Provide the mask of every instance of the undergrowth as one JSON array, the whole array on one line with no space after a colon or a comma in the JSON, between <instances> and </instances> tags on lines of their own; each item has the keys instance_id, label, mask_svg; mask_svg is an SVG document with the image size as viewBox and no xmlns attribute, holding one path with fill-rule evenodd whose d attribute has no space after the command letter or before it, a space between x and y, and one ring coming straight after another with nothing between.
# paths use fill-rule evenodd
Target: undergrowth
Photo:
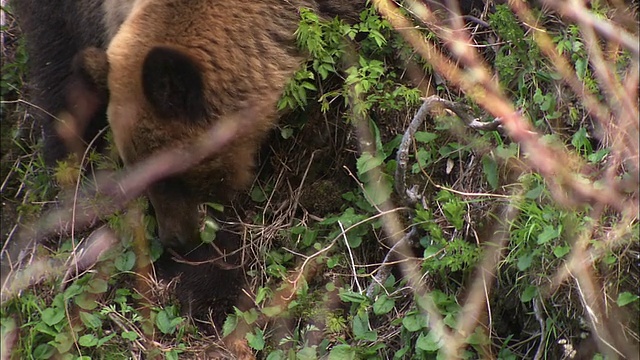
<instances>
[{"instance_id":1,"label":"undergrowth","mask_svg":"<svg viewBox=\"0 0 640 360\"><path fill-rule=\"evenodd\" d=\"M219 329L220 336L230 335L241 323L248 324L247 344L262 359L448 359L446 333L456 333L469 315L470 293L479 280L494 239L507 234L496 266L494 283L488 282L479 301L483 311L464 338L458 358L571 358L582 351L592 358L603 358L596 350L582 350L585 344L596 343L583 282L556 280L576 251L594 250L593 263L586 265L598 282L612 312L626 315L608 318L635 345L638 341L638 219L596 201L583 201L578 193L557 194L567 189L527 166L527 156L521 145L500 131L470 131L450 112L438 111L413 135L406 181L418 198L411 204L397 190L397 153L405 130L426 95L405 70L412 61L432 79L437 77L398 32L373 7L362 13L359 24L349 25L337 19L321 20L312 12L303 9L297 34L298 46L311 57L286 88L278 106L287 116L278 129L269 157L279 159L263 167L244 204L252 209L244 220L249 292L256 307L245 311L236 308ZM2 323L3 358L43 359L200 358L209 354L211 339L181 312L164 284L142 279L139 272L159 258L163 250L155 238L156 226L144 199L100 220L116 234L94 268L78 276L67 270L81 240L101 233L87 231L35 246L29 265L44 268L47 277L17 290L5 288L0 316ZM637 169L629 162L610 171L608 162L615 150L577 94L573 93L530 31L508 5L497 5L481 15L488 28L469 22L466 26L503 90L549 147L569 152L576 163L564 164L580 181L600 188L610 186L600 175L614 170L614 178L632 184L623 190L625 197L637 199ZM54 201L51 184L73 189L78 179L89 188L97 176L63 162L51 173L33 153L30 161L17 162L7 178L30 191L2 188L24 198L16 211L22 215L43 213L43 202ZM586 92L605 102L607 95L593 70L580 26L560 21L557 14L536 10L558 53L566 58ZM24 52L20 44L11 63L2 64L3 124L6 111L26 111L12 105L10 94L20 95L25 75ZM404 231L417 230L408 253L389 256L392 247L383 214L397 213ZM436 95L473 108L473 117L489 119L468 95L436 79ZM638 57L620 47L609 63L615 76L624 80ZM119 170L116 159L92 151L85 160L96 170ZM202 231L203 242L214 242L221 224L208 217ZM375 151L362 151L364 139L355 136L363 118ZM414 13L407 10L423 37L434 40L435 36ZM415 270L428 292L417 291L403 265ZM331 143L319 151L306 139L318 135ZM605 19L610 9L596 1L590 11ZM144 297L140 287L152 287L155 297ZM135 240L150 244L141 251ZM12 240L2 228L5 245ZM389 210L383 206L391 201L397 206ZM6 138L3 130L3 158Z\"/></svg>"}]
</instances>

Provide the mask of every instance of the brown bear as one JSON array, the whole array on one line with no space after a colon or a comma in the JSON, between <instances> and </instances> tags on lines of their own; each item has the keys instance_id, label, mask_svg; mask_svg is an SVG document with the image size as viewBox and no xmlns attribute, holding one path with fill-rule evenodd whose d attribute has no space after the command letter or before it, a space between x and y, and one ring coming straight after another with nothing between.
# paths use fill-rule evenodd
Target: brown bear
<instances>
[{"instance_id":1,"label":"brown bear","mask_svg":"<svg viewBox=\"0 0 640 360\"><path fill-rule=\"evenodd\" d=\"M277 118L276 104L287 82L305 59L295 44L295 33L300 19L299 10L303 6L328 17L337 15L356 20L365 0L270 0L248 1L184 0L70 0L64 1L14 0L13 5L27 40L35 105L44 111L36 114L43 120L46 153L50 160L58 160L65 152L60 136L54 131L55 115L66 110L82 121L74 127L86 143L108 119L119 154L127 166L134 166L157 152L168 149L180 150L195 142L215 124L245 114L242 125L222 149L181 173L155 182L146 190L158 221L160 239L165 245L173 247L191 247L199 242L199 222L198 205L206 201L225 201L234 193L247 187L251 181L255 155L261 143ZM85 48L91 48L87 76L72 76L72 58ZM104 50L104 59L99 59L100 50Z\"/></svg>"},{"instance_id":2,"label":"brown bear","mask_svg":"<svg viewBox=\"0 0 640 360\"><path fill-rule=\"evenodd\" d=\"M307 7L326 17L340 16L349 20L357 20L366 0L264 0L242 1L198 0L13 0L12 4L26 39L29 56L32 101L35 105L33 114L42 125L47 159L51 165L69 152L58 129L56 115L67 111L77 123L71 124L80 140L89 143L108 120L118 152L126 166L133 168L158 153L170 149L180 151L199 141L214 125L237 119L243 124L221 149L182 172L155 182L147 190L159 226L159 237L165 246L172 247L186 260L200 262L220 255L213 247L203 247L191 252L187 251L200 243L198 205L206 201L224 202L251 183L255 154L278 116L275 106L286 84L306 58L296 45L295 34L300 18L300 8ZM231 255L226 266L211 263L195 266L176 261L166 253L157 263L161 279L180 277L175 293L184 311L195 317L205 318L210 310L217 325L236 302L243 284L238 255ZM217 247L227 254L238 246L239 236L225 229L218 234Z\"/></svg>"},{"instance_id":3,"label":"brown bear","mask_svg":"<svg viewBox=\"0 0 640 360\"><path fill-rule=\"evenodd\" d=\"M29 112L35 119L42 131L44 149L43 156L47 165L52 165L66 156L67 150L56 130L59 120L56 116L75 106L66 99L72 78L72 60L79 51L87 47L105 47L107 42L107 32L103 21L104 17L102 1L58 1L12 0L9 5L11 10L17 18L25 40L28 56L29 76L28 89L29 101L33 106L29 108ZM101 103L98 109L92 109L86 128L78 134L82 140L90 141L106 123L106 103Z\"/></svg>"}]
</instances>

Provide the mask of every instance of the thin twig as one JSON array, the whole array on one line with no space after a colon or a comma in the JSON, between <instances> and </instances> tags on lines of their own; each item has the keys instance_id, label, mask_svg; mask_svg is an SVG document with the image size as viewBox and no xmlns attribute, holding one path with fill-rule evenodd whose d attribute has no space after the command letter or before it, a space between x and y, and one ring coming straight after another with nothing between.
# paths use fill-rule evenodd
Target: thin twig
<instances>
[{"instance_id":1,"label":"thin twig","mask_svg":"<svg viewBox=\"0 0 640 360\"><path fill-rule=\"evenodd\" d=\"M438 106L443 107L452 111L469 127L473 129L490 131L499 129L501 125L501 119L496 119L489 122L483 122L469 115L469 109L463 105L443 99L435 95L425 98L423 103L412 119L404 134L396 155L397 164L397 169L395 175L395 181L396 193L401 196L407 206L414 206L419 196L412 191L407 189L406 178L406 170L408 165L410 144L411 144L418 129L424 122L428 114Z\"/></svg>"},{"instance_id":2,"label":"thin twig","mask_svg":"<svg viewBox=\"0 0 640 360\"><path fill-rule=\"evenodd\" d=\"M338 221L338 224L342 232L342 233L346 248L350 258L351 264L354 280L358 289L359 294L360 293L364 292L363 291L362 287L359 282L355 265L355 259L354 261L353 253L349 244L347 236L341 221Z\"/></svg>"},{"instance_id":3,"label":"thin twig","mask_svg":"<svg viewBox=\"0 0 640 360\"><path fill-rule=\"evenodd\" d=\"M540 307L540 298L536 296L533 300L533 304L534 314L539 323L540 327L540 342L536 351L534 358L534 360L539 360L543 357L545 349L546 328L544 319L541 312Z\"/></svg>"},{"instance_id":4,"label":"thin twig","mask_svg":"<svg viewBox=\"0 0 640 360\"><path fill-rule=\"evenodd\" d=\"M412 238L416 237L418 232L416 227L412 227L409 233L405 234L401 240L397 243L393 245L387 253L381 264L376 271L376 274L373 278L371 283L368 287L366 293L367 297L371 298L374 296L375 284L383 284L389 276L391 272L391 266L395 263L392 259L394 255L401 255L398 251L399 247L403 246Z\"/></svg>"}]
</instances>

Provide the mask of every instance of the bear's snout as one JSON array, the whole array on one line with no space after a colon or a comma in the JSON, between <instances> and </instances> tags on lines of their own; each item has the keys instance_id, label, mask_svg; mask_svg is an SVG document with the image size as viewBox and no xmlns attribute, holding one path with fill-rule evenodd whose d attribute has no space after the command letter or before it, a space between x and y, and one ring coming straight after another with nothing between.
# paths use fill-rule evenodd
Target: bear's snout
<instances>
[{"instance_id":1,"label":"bear's snout","mask_svg":"<svg viewBox=\"0 0 640 360\"><path fill-rule=\"evenodd\" d=\"M158 232L159 238L164 246L184 250L189 250L200 243L199 228L199 219L198 202L188 191L186 186L179 181L168 179L159 182L151 186L147 192L153 208L158 226Z\"/></svg>"}]
</instances>

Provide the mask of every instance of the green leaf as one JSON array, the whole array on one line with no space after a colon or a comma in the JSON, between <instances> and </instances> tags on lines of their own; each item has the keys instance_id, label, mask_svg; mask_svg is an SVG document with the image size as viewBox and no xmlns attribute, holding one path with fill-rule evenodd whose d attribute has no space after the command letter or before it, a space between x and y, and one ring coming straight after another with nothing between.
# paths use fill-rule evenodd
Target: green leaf
<instances>
[{"instance_id":1,"label":"green leaf","mask_svg":"<svg viewBox=\"0 0 640 360\"><path fill-rule=\"evenodd\" d=\"M383 294L374 302L373 307L374 314L379 315L387 314L388 313L394 308L395 304L395 303L394 299L390 298Z\"/></svg>"},{"instance_id":2,"label":"green leaf","mask_svg":"<svg viewBox=\"0 0 640 360\"><path fill-rule=\"evenodd\" d=\"M97 345L98 343L98 339L92 334L85 334L78 339L78 344L84 347L93 347Z\"/></svg>"},{"instance_id":3,"label":"green leaf","mask_svg":"<svg viewBox=\"0 0 640 360\"><path fill-rule=\"evenodd\" d=\"M379 166L383 163L383 159L381 157L372 155L371 153L365 152L359 157L357 161L357 165L358 175L360 176L364 174L370 170Z\"/></svg>"},{"instance_id":4,"label":"green leaf","mask_svg":"<svg viewBox=\"0 0 640 360\"><path fill-rule=\"evenodd\" d=\"M260 351L264 349L265 343L263 331L260 329L256 329L256 333L255 334L250 332L246 334L246 338L250 347L258 351Z\"/></svg>"},{"instance_id":5,"label":"green leaf","mask_svg":"<svg viewBox=\"0 0 640 360\"><path fill-rule=\"evenodd\" d=\"M352 360L356 359L356 352L354 348L349 345L345 344L340 344L333 347L329 354L329 360Z\"/></svg>"},{"instance_id":6,"label":"green leaf","mask_svg":"<svg viewBox=\"0 0 640 360\"><path fill-rule=\"evenodd\" d=\"M582 127L572 135L571 144L579 151L586 151L586 153L591 154L592 152L592 148L591 144L586 128Z\"/></svg>"},{"instance_id":7,"label":"green leaf","mask_svg":"<svg viewBox=\"0 0 640 360\"><path fill-rule=\"evenodd\" d=\"M362 241L362 237L357 235L351 234L347 236L347 240L349 247L353 249L357 248L361 245Z\"/></svg>"},{"instance_id":8,"label":"green leaf","mask_svg":"<svg viewBox=\"0 0 640 360\"><path fill-rule=\"evenodd\" d=\"M538 235L537 244L540 245L544 244L556 238L560 235L560 230L553 227L553 226L549 225L545 225L545 226L542 233Z\"/></svg>"},{"instance_id":9,"label":"green leaf","mask_svg":"<svg viewBox=\"0 0 640 360\"><path fill-rule=\"evenodd\" d=\"M283 360L287 359L283 350L279 349L269 353L269 354L266 358L266 360Z\"/></svg>"},{"instance_id":10,"label":"green leaf","mask_svg":"<svg viewBox=\"0 0 640 360\"><path fill-rule=\"evenodd\" d=\"M461 230L464 225L464 218L465 214L464 209L462 202L461 202L456 199L443 203L442 204L442 208L447 219L456 229Z\"/></svg>"},{"instance_id":11,"label":"green leaf","mask_svg":"<svg viewBox=\"0 0 640 360\"><path fill-rule=\"evenodd\" d=\"M617 304L620 308L638 300L639 296L631 293L629 292L623 292L618 295Z\"/></svg>"},{"instance_id":12,"label":"green leaf","mask_svg":"<svg viewBox=\"0 0 640 360\"><path fill-rule=\"evenodd\" d=\"M603 262L604 262L608 265L612 265L616 263L618 260L615 254L611 252L610 252L603 256Z\"/></svg>"},{"instance_id":13,"label":"green leaf","mask_svg":"<svg viewBox=\"0 0 640 360\"><path fill-rule=\"evenodd\" d=\"M495 155L499 158L505 160L507 160L511 158L517 158L519 153L519 148L517 144L515 143L511 143L508 145L503 145L497 146L494 150Z\"/></svg>"},{"instance_id":14,"label":"green leaf","mask_svg":"<svg viewBox=\"0 0 640 360\"><path fill-rule=\"evenodd\" d=\"M489 184L494 191L498 188L499 184L498 164L490 155L485 155L482 157L483 171Z\"/></svg>"},{"instance_id":15,"label":"green leaf","mask_svg":"<svg viewBox=\"0 0 640 360\"><path fill-rule=\"evenodd\" d=\"M103 345L109 341L111 339L117 335L116 333L112 333L104 337L99 339L98 342L97 347L99 347Z\"/></svg>"},{"instance_id":16,"label":"green leaf","mask_svg":"<svg viewBox=\"0 0 640 360\"><path fill-rule=\"evenodd\" d=\"M523 271L527 269L531 266L533 259L533 254L531 253L519 257L517 264L518 270Z\"/></svg>"},{"instance_id":17,"label":"green leaf","mask_svg":"<svg viewBox=\"0 0 640 360\"><path fill-rule=\"evenodd\" d=\"M209 217L207 217L204 222L204 227L200 234L201 241L206 244L211 244L216 238L217 231L221 228L216 221Z\"/></svg>"},{"instance_id":18,"label":"green leaf","mask_svg":"<svg viewBox=\"0 0 640 360\"><path fill-rule=\"evenodd\" d=\"M540 106L540 109L543 111L549 111L552 107L554 105L553 98L549 95L545 95L544 98L544 100Z\"/></svg>"},{"instance_id":19,"label":"green leaf","mask_svg":"<svg viewBox=\"0 0 640 360\"><path fill-rule=\"evenodd\" d=\"M537 185L537 186L530 190L525 194L525 198L527 199L534 200L539 198L542 193L544 189L545 188L541 185Z\"/></svg>"},{"instance_id":20,"label":"green leaf","mask_svg":"<svg viewBox=\"0 0 640 360\"><path fill-rule=\"evenodd\" d=\"M293 128L289 127L284 127L280 129L280 134L283 139L289 139L293 134Z\"/></svg>"},{"instance_id":21,"label":"green leaf","mask_svg":"<svg viewBox=\"0 0 640 360\"><path fill-rule=\"evenodd\" d=\"M132 251L127 251L116 258L114 264L117 269L122 272L126 272L130 271L134 268L136 259L136 254Z\"/></svg>"},{"instance_id":22,"label":"green leaf","mask_svg":"<svg viewBox=\"0 0 640 360\"><path fill-rule=\"evenodd\" d=\"M378 157L385 159L387 156L384 152L384 147L382 143L380 131L376 123L373 119L369 119L369 126L372 131L373 131L373 135L375 142L375 147L377 154Z\"/></svg>"},{"instance_id":23,"label":"green leaf","mask_svg":"<svg viewBox=\"0 0 640 360\"><path fill-rule=\"evenodd\" d=\"M269 288L265 287L261 287L257 290L256 295L255 301L257 304L261 304L267 297L271 292L271 291Z\"/></svg>"},{"instance_id":24,"label":"green leaf","mask_svg":"<svg viewBox=\"0 0 640 360\"><path fill-rule=\"evenodd\" d=\"M525 303L530 301L537 296L538 292L537 287L533 285L528 285L522 293L520 298L522 302L526 302Z\"/></svg>"},{"instance_id":25,"label":"green leaf","mask_svg":"<svg viewBox=\"0 0 640 360\"><path fill-rule=\"evenodd\" d=\"M405 346L399 350L395 352L393 359L404 359L405 357L405 356L410 349L408 346Z\"/></svg>"},{"instance_id":26,"label":"green leaf","mask_svg":"<svg viewBox=\"0 0 640 360\"><path fill-rule=\"evenodd\" d=\"M254 186L251 191L250 196L253 202L260 203L266 201L267 197L265 193L261 187L259 186Z\"/></svg>"},{"instance_id":27,"label":"green leaf","mask_svg":"<svg viewBox=\"0 0 640 360\"><path fill-rule=\"evenodd\" d=\"M279 305L275 305L277 306L266 307L261 310L263 314L270 318L276 317L277 316L283 313L283 308Z\"/></svg>"},{"instance_id":28,"label":"green leaf","mask_svg":"<svg viewBox=\"0 0 640 360\"><path fill-rule=\"evenodd\" d=\"M238 319L237 315L233 314L229 314L226 318L222 328L222 333L223 337L225 337L232 333L236 328L238 323Z\"/></svg>"},{"instance_id":29,"label":"green leaf","mask_svg":"<svg viewBox=\"0 0 640 360\"><path fill-rule=\"evenodd\" d=\"M215 211L220 212L224 212L224 205L218 203L208 202L204 204Z\"/></svg>"},{"instance_id":30,"label":"green leaf","mask_svg":"<svg viewBox=\"0 0 640 360\"><path fill-rule=\"evenodd\" d=\"M457 313L450 312L446 314L443 319L443 323L453 329L455 329L457 325Z\"/></svg>"},{"instance_id":31,"label":"green leaf","mask_svg":"<svg viewBox=\"0 0 640 360\"><path fill-rule=\"evenodd\" d=\"M443 343L440 337L436 333L435 331L431 330L426 336L422 332L416 342L416 348L425 351L430 352L434 352L438 350L442 347Z\"/></svg>"},{"instance_id":32,"label":"green leaf","mask_svg":"<svg viewBox=\"0 0 640 360\"><path fill-rule=\"evenodd\" d=\"M85 310L91 310L95 309L98 305L98 304L95 299L95 296L91 294L85 293L79 294L81 295L76 296L74 300L77 305L81 308Z\"/></svg>"},{"instance_id":33,"label":"green leaf","mask_svg":"<svg viewBox=\"0 0 640 360\"><path fill-rule=\"evenodd\" d=\"M442 291L438 290L434 290L430 293L433 303L439 306L440 307L447 307L453 305L457 305L454 299L453 299L448 295Z\"/></svg>"},{"instance_id":34,"label":"green leaf","mask_svg":"<svg viewBox=\"0 0 640 360\"><path fill-rule=\"evenodd\" d=\"M318 234L318 230L306 229L303 236L302 240L302 244L305 246L309 246L313 244L314 243L316 239Z\"/></svg>"},{"instance_id":35,"label":"green leaf","mask_svg":"<svg viewBox=\"0 0 640 360\"><path fill-rule=\"evenodd\" d=\"M369 199L373 205L379 205L388 200L393 190L392 186L390 181L387 181L386 176L382 175L377 179L370 179L365 185L365 190Z\"/></svg>"},{"instance_id":36,"label":"green leaf","mask_svg":"<svg viewBox=\"0 0 640 360\"><path fill-rule=\"evenodd\" d=\"M126 340L132 341L137 339L139 337L137 333L134 331L125 331L121 333L121 337Z\"/></svg>"},{"instance_id":37,"label":"green leaf","mask_svg":"<svg viewBox=\"0 0 640 360\"><path fill-rule=\"evenodd\" d=\"M581 58L576 60L575 66L576 70L576 74L581 81L584 80L588 66L587 65L588 63L586 59Z\"/></svg>"},{"instance_id":38,"label":"green leaf","mask_svg":"<svg viewBox=\"0 0 640 360\"><path fill-rule=\"evenodd\" d=\"M79 285L74 283L75 284L70 285L64 292L64 300L68 300L82 293L84 288Z\"/></svg>"},{"instance_id":39,"label":"green leaf","mask_svg":"<svg viewBox=\"0 0 640 360\"><path fill-rule=\"evenodd\" d=\"M588 161L595 164L595 163L599 163L604 160L605 157L610 153L610 149L604 148L606 149L601 149L592 154L588 155Z\"/></svg>"},{"instance_id":40,"label":"green leaf","mask_svg":"<svg viewBox=\"0 0 640 360\"><path fill-rule=\"evenodd\" d=\"M567 245L563 245L559 246L556 246L553 251L554 255L558 258L562 258L563 257L571 251L571 247Z\"/></svg>"},{"instance_id":41,"label":"green leaf","mask_svg":"<svg viewBox=\"0 0 640 360\"><path fill-rule=\"evenodd\" d=\"M308 90L314 91L318 91L317 90L316 86L312 83L307 81L303 82L301 84L302 87Z\"/></svg>"},{"instance_id":42,"label":"green leaf","mask_svg":"<svg viewBox=\"0 0 640 360\"><path fill-rule=\"evenodd\" d=\"M402 319L402 324L408 331L412 332L416 332L420 330L427 325L423 315L418 313L414 313L406 316Z\"/></svg>"},{"instance_id":43,"label":"green leaf","mask_svg":"<svg viewBox=\"0 0 640 360\"><path fill-rule=\"evenodd\" d=\"M65 313L63 309L59 308L48 308L43 311L42 312L41 316L44 323L50 326L56 325L57 324L65 318Z\"/></svg>"},{"instance_id":44,"label":"green leaf","mask_svg":"<svg viewBox=\"0 0 640 360\"><path fill-rule=\"evenodd\" d=\"M57 349L59 353L64 354L68 352L70 350L74 343L72 338L66 333L60 333L55 336L55 340L52 344L52 342L48 343L52 345Z\"/></svg>"},{"instance_id":45,"label":"green leaf","mask_svg":"<svg viewBox=\"0 0 640 360\"><path fill-rule=\"evenodd\" d=\"M89 293L97 294L101 294L107 292L108 288L108 283L105 279L95 278L95 277L87 284L86 289Z\"/></svg>"},{"instance_id":46,"label":"green leaf","mask_svg":"<svg viewBox=\"0 0 640 360\"><path fill-rule=\"evenodd\" d=\"M372 342L377 340L377 332L370 330L369 320L367 312L362 312L354 317L352 321L352 328L356 339L361 340L372 341Z\"/></svg>"},{"instance_id":47,"label":"green leaf","mask_svg":"<svg viewBox=\"0 0 640 360\"><path fill-rule=\"evenodd\" d=\"M155 322L157 327L161 332L165 334L169 334L173 333L176 329L172 329L170 325L170 321L167 313L163 310L161 310L157 315L155 319Z\"/></svg>"},{"instance_id":48,"label":"green leaf","mask_svg":"<svg viewBox=\"0 0 640 360\"><path fill-rule=\"evenodd\" d=\"M296 360L315 360L317 359L317 355L316 346L310 347L312 346L306 346L296 353Z\"/></svg>"},{"instance_id":49,"label":"green leaf","mask_svg":"<svg viewBox=\"0 0 640 360\"><path fill-rule=\"evenodd\" d=\"M331 269L332 269L337 266L340 262L341 258L340 256L332 256L328 258L326 263L328 268Z\"/></svg>"},{"instance_id":50,"label":"green leaf","mask_svg":"<svg viewBox=\"0 0 640 360\"><path fill-rule=\"evenodd\" d=\"M466 342L471 345L488 345L492 342L490 340L480 327L476 327L475 332L470 335L467 337Z\"/></svg>"},{"instance_id":51,"label":"green leaf","mask_svg":"<svg viewBox=\"0 0 640 360\"><path fill-rule=\"evenodd\" d=\"M355 292L349 291L344 291L339 294L340 299L345 302L358 303L362 303L368 301L368 298L364 295Z\"/></svg>"},{"instance_id":52,"label":"green leaf","mask_svg":"<svg viewBox=\"0 0 640 360\"><path fill-rule=\"evenodd\" d=\"M426 150L421 148L417 151L415 155L417 162L412 167L412 172L415 173L419 173L421 169L423 169L433 163L433 157L431 151Z\"/></svg>"},{"instance_id":53,"label":"green leaf","mask_svg":"<svg viewBox=\"0 0 640 360\"><path fill-rule=\"evenodd\" d=\"M400 135L397 135L391 140L383 145L383 155L386 157L392 154L393 150L397 149L400 144L402 140L402 135L398 134Z\"/></svg>"},{"instance_id":54,"label":"green leaf","mask_svg":"<svg viewBox=\"0 0 640 360\"><path fill-rule=\"evenodd\" d=\"M33 354L32 355L34 359L50 359L54 354L56 350L54 347L48 344L40 344L33 350Z\"/></svg>"},{"instance_id":55,"label":"green leaf","mask_svg":"<svg viewBox=\"0 0 640 360\"><path fill-rule=\"evenodd\" d=\"M422 143L426 144L429 143L438 138L438 135L434 133L421 131L417 131L414 136L415 140Z\"/></svg>"},{"instance_id":56,"label":"green leaf","mask_svg":"<svg viewBox=\"0 0 640 360\"><path fill-rule=\"evenodd\" d=\"M175 316L169 312L171 309L161 309L157 314L155 320L156 325L161 332L165 334L173 334L178 326L183 320L183 318Z\"/></svg>"},{"instance_id":57,"label":"green leaf","mask_svg":"<svg viewBox=\"0 0 640 360\"><path fill-rule=\"evenodd\" d=\"M247 324L252 324L258 319L259 315L255 308L253 308L248 311L244 312L241 313L242 317Z\"/></svg>"},{"instance_id":58,"label":"green leaf","mask_svg":"<svg viewBox=\"0 0 640 360\"><path fill-rule=\"evenodd\" d=\"M43 322L37 322L34 328L38 333L41 333L49 335L54 338L56 335L59 331L58 331L47 325Z\"/></svg>"},{"instance_id":59,"label":"green leaf","mask_svg":"<svg viewBox=\"0 0 640 360\"><path fill-rule=\"evenodd\" d=\"M519 358L514 354L507 348L503 348L498 354L498 360L516 360Z\"/></svg>"},{"instance_id":60,"label":"green leaf","mask_svg":"<svg viewBox=\"0 0 640 360\"><path fill-rule=\"evenodd\" d=\"M154 262L160 258L164 251L164 248L161 243L158 239L152 239L150 242L150 259L153 263Z\"/></svg>"},{"instance_id":61,"label":"green leaf","mask_svg":"<svg viewBox=\"0 0 640 360\"><path fill-rule=\"evenodd\" d=\"M79 314L81 321L89 328L93 329L97 329L101 327L102 326L102 322L99 317L91 313L89 313L84 311L80 311Z\"/></svg>"},{"instance_id":62,"label":"green leaf","mask_svg":"<svg viewBox=\"0 0 640 360\"><path fill-rule=\"evenodd\" d=\"M165 359L168 360L179 360L178 351L175 349L171 349L171 350L165 353Z\"/></svg>"},{"instance_id":63,"label":"green leaf","mask_svg":"<svg viewBox=\"0 0 640 360\"><path fill-rule=\"evenodd\" d=\"M428 258L437 254L442 250L442 248L437 246L429 245L431 246L426 247L424 251L423 256L424 258Z\"/></svg>"}]
</instances>

